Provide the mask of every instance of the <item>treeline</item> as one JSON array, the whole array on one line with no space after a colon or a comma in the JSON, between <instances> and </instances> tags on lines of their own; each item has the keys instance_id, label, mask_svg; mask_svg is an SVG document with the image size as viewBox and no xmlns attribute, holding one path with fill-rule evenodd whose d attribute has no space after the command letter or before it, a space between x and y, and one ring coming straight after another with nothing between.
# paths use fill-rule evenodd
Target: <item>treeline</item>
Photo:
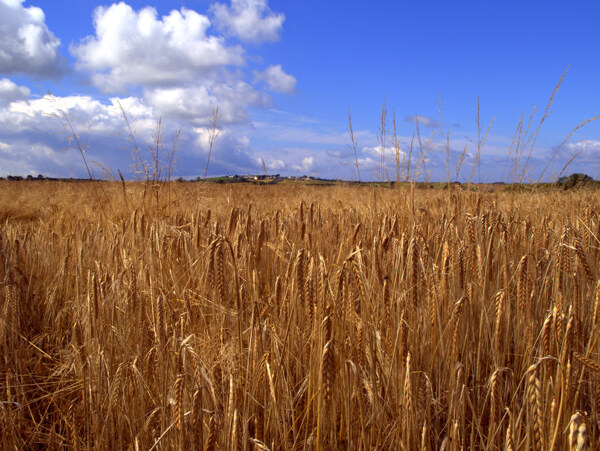
<instances>
[{"instance_id":1,"label":"treeline","mask_svg":"<svg viewBox=\"0 0 600 451\"><path fill-rule=\"evenodd\" d=\"M381 182L369 182L345 181L338 179L328 179L316 177L303 176L299 177L295 176L282 177L278 174L275 176L243 176L215 177L204 180L214 183L218 183L263 182L267 180L274 183L284 180L322 182L345 182L351 184L370 184L377 185ZM580 187L595 187L600 185L600 181L597 181L589 175L581 173L574 173L567 176L562 176L554 184L565 190ZM39 174L37 176L29 175L25 176L15 175L8 175L5 177L0 177L0 180L15 181L38 181L40 180L47 181L80 182L91 181L104 181L101 179L90 180L92 179L49 177ZM204 181L200 177L190 180L180 177L175 180L177 182L187 182ZM494 182L489 185L504 185L504 182ZM396 185L396 182L392 181L387 183L392 186ZM458 182L454 182L451 184L461 186L462 184ZM428 185L433 185L429 182ZM549 184L542 184L547 186Z\"/></svg>"}]
</instances>

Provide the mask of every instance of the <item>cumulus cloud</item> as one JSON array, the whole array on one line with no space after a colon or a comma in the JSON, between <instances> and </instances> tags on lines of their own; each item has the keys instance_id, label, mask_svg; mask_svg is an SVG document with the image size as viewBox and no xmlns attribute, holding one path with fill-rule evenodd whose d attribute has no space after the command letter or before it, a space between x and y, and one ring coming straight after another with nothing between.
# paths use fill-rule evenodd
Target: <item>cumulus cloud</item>
<instances>
[{"instance_id":1,"label":"cumulus cloud","mask_svg":"<svg viewBox=\"0 0 600 451\"><path fill-rule=\"evenodd\" d=\"M244 64L244 49L226 44L223 37L209 35L210 21L207 17L189 9L173 10L167 15L159 18L156 9L149 7L136 11L122 2L108 7L98 7L94 12L95 35L86 38L70 49L76 60L75 67L80 71L89 73L92 83L105 92L122 92L130 88L141 88L143 99L159 116L188 121L196 125L203 125L209 122L214 110L218 105L223 124L237 124L249 121L248 106L267 107L272 104L271 96L245 81L243 72L234 67ZM271 82L277 89L289 89L290 77L279 68L273 76Z\"/></svg>"},{"instance_id":2,"label":"cumulus cloud","mask_svg":"<svg viewBox=\"0 0 600 451\"><path fill-rule=\"evenodd\" d=\"M92 84L107 92L119 92L130 86L142 85L147 86L166 86L193 81L207 75L223 66L244 64L243 49L238 46L227 46L222 37L208 35L207 30L211 23L207 17L189 9L173 10L166 16L158 18L156 9L148 6L136 12L127 4L121 2L108 7L100 6L94 10L95 36L88 36L77 45L71 46L70 50L76 59L75 68L81 71L90 71Z\"/></svg>"},{"instance_id":3,"label":"cumulus cloud","mask_svg":"<svg viewBox=\"0 0 600 451\"><path fill-rule=\"evenodd\" d=\"M0 73L11 75L20 73L29 75L38 78L57 78L65 73L66 67L65 60L58 53L60 41L48 28L45 23L45 15L40 8L32 6L27 8L22 5L23 0L0 0L0 55Z\"/></svg>"},{"instance_id":4,"label":"cumulus cloud","mask_svg":"<svg viewBox=\"0 0 600 451\"><path fill-rule=\"evenodd\" d=\"M275 171L281 170L286 168L286 164L283 160L275 158L265 160L263 157L257 157L256 160L257 165L263 168L267 168L268 170Z\"/></svg>"},{"instance_id":5,"label":"cumulus cloud","mask_svg":"<svg viewBox=\"0 0 600 451\"><path fill-rule=\"evenodd\" d=\"M151 89L145 90L144 97L147 102L155 107L162 116L180 119L194 120L196 118L208 118L217 103L216 97L204 86L192 86L190 87L172 87Z\"/></svg>"},{"instance_id":6,"label":"cumulus cloud","mask_svg":"<svg viewBox=\"0 0 600 451\"><path fill-rule=\"evenodd\" d=\"M272 105L272 98L267 94L256 90L251 85L240 79L233 79L224 83L217 81L211 86L211 90L219 100L219 108L222 113L224 121L232 123L239 122L244 122L250 120L245 108L249 105L262 108L268 107Z\"/></svg>"},{"instance_id":7,"label":"cumulus cloud","mask_svg":"<svg viewBox=\"0 0 600 451\"><path fill-rule=\"evenodd\" d=\"M421 126L433 128L437 128L441 125L435 119L429 116L417 115L414 115L405 117L405 122L417 123Z\"/></svg>"},{"instance_id":8,"label":"cumulus cloud","mask_svg":"<svg viewBox=\"0 0 600 451\"><path fill-rule=\"evenodd\" d=\"M2 136L3 148L0 158L0 173L34 174L87 177L80 154L73 149L73 142L69 143L70 132L65 121L65 117L69 119L85 148L89 163L95 161L106 167L120 168L125 174L131 163L125 123L119 107L119 102L127 113L138 134L138 142L145 152L145 138L150 138L156 124L152 109L137 98L113 98L107 104L87 96L67 96L15 101L0 109L0 136Z\"/></svg>"},{"instance_id":9,"label":"cumulus cloud","mask_svg":"<svg viewBox=\"0 0 600 451\"><path fill-rule=\"evenodd\" d=\"M0 131L3 135L25 132L40 132L55 133L64 113L75 125L84 129L86 134L104 136L113 133L118 129L123 129L124 125L119 103L131 118L135 118L137 127L142 133L154 127L154 115L152 109L136 97L122 98L112 98L109 103L103 103L89 96L74 96L60 97L48 96L43 98L13 102L5 108L0 109Z\"/></svg>"},{"instance_id":10,"label":"cumulus cloud","mask_svg":"<svg viewBox=\"0 0 600 451\"><path fill-rule=\"evenodd\" d=\"M284 161L280 159L272 159L274 160L270 160L267 164L268 169L273 170L281 170L286 168L286 165Z\"/></svg>"},{"instance_id":11,"label":"cumulus cloud","mask_svg":"<svg viewBox=\"0 0 600 451\"><path fill-rule=\"evenodd\" d=\"M230 35L237 37L243 41L257 42L270 41L275 41L279 39L279 34L286 16L281 13L276 14L271 11L267 4L267 0L232 0L230 7L220 3L213 4L211 8L217 28Z\"/></svg>"},{"instance_id":12,"label":"cumulus cloud","mask_svg":"<svg viewBox=\"0 0 600 451\"><path fill-rule=\"evenodd\" d=\"M367 168L371 170L376 170L374 169L379 168L380 162L375 160L370 157L365 157L361 158L358 158L357 163L358 161L359 167L363 167Z\"/></svg>"},{"instance_id":13,"label":"cumulus cloud","mask_svg":"<svg viewBox=\"0 0 600 451\"><path fill-rule=\"evenodd\" d=\"M13 175L34 175L43 174L47 176L76 176L81 174L76 169L84 170L83 167L79 168L76 166L83 166L77 162L71 162L61 154L48 145L37 143L31 143L27 141L18 141L7 144L0 142L0 176Z\"/></svg>"},{"instance_id":14,"label":"cumulus cloud","mask_svg":"<svg viewBox=\"0 0 600 451\"><path fill-rule=\"evenodd\" d=\"M382 151L383 147L379 145L370 147L366 146L362 147L362 152L374 155L381 159ZM384 150L384 156L387 160L391 161L395 161L396 157L396 148L386 146ZM401 160L406 158L406 152L398 148L398 156Z\"/></svg>"},{"instance_id":15,"label":"cumulus cloud","mask_svg":"<svg viewBox=\"0 0 600 451\"><path fill-rule=\"evenodd\" d=\"M600 140L584 140L565 144L565 148L566 152L569 157L574 157L577 163L584 162L597 164L600 156Z\"/></svg>"},{"instance_id":16,"label":"cumulus cloud","mask_svg":"<svg viewBox=\"0 0 600 451\"><path fill-rule=\"evenodd\" d=\"M144 90L144 100L153 107L159 116L188 121L196 125L207 125L211 120L216 107L219 107L220 120L221 124L237 124L249 121L249 117L246 110L248 106L265 107L271 104L271 98L267 95L258 91L242 80L232 80L227 83L223 83L216 81L210 81L203 85L194 85L178 87L156 88L151 88Z\"/></svg>"},{"instance_id":17,"label":"cumulus cloud","mask_svg":"<svg viewBox=\"0 0 600 451\"><path fill-rule=\"evenodd\" d=\"M266 84L267 88L271 91L285 93L293 93L295 89L296 81L295 77L284 72L281 65L269 65L266 70L262 72L254 71L254 77L256 81L262 81Z\"/></svg>"},{"instance_id":18,"label":"cumulus cloud","mask_svg":"<svg viewBox=\"0 0 600 451\"><path fill-rule=\"evenodd\" d=\"M308 157L303 158L300 168L306 171L308 171L312 170L315 165L315 158L312 156Z\"/></svg>"},{"instance_id":19,"label":"cumulus cloud","mask_svg":"<svg viewBox=\"0 0 600 451\"><path fill-rule=\"evenodd\" d=\"M261 165L252 151L248 137L227 129L222 129L220 134L213 144L208 174L216 175L254 173L260 170ZM187 151L183 153L179 172L185 177L192 177L203 176L207 161L210 145L210 132L204 127L199 127L194 130L194 139L189 141Z\"/></svg>"},{"instance_id":20,"label":"cumulus cloud","mask_svg":"<svg viewBox=\"0 0 600 451\"><path fill-rule=\"evenodd\" d=\"M7 104L16 101L23 100L29 98L30 94L30 89L24 86L19 86L10 80L5 78L0 78L0 105Z\"/></svg>"},{"instance_id":21,"label":"cumulus cloud","mask_svg":"<svg viewBox=\"0 0 600 451\"><path fill-rule=\"evenodd\" d=\"M80 155L73 143L69 143L70 131L66 125L63 113L68 117L86 150L86 157L96 175L101 175L102 171L94 162L115 171L119 169L125 174L134 175L129 171L133 162L131 152L133 146L121 111L125 111L135 136L143 159L148 161L152 159L148 152L148 146L154 145L153 134L156 130L158 116L154 108L138 97L112 98L107 102L101 102L89 96L68 96L16 101L0 109L0 177L7 174L36 175L88 177ZM258 167L252 154L248 137L227 129L221 129L222 133L214 143L208 174L241 173L256 172ZM209 145L208 132L205 126L194 127L189 126L181 128L176 159L179 163L177 174L186 177L203 176L206 165ZM182 122L168 118L162 121L164 147L170 151L173 137Z\"/></svg>"}]
</instances>

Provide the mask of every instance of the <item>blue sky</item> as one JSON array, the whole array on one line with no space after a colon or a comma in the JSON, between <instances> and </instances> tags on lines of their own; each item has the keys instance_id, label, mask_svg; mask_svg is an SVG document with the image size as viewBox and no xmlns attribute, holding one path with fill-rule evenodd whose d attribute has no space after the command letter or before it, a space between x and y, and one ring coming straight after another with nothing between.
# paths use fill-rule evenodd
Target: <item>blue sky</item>
<instances>
[{"instance_id":1,"label":"blue sky","mask_svg":"<svg viewBox=\"0 0 600 451\"><path fill-rule=\"evenodd\" d=\"M0 177L8 174L86 177L85 167L56 113L67 113L97 177L119 170L133 178L131 144L119 105L125 110L144 158L161 117L165 155L172 149L172 136L180 129L175 176L193 178L204 175L209 149L208 129L214 108L220 110L219 137L215 140L209 168L209 175L263 173L263 161L269 173L357 180L356 162L363 180L396 179L396 153L400 164L399 177L421 180L526 181L555 178L574 156L564 173L581 172L600 178L600 122L591 122L558 147L579 123L600 114L600 29L597 25L600 7L596 2L578 2L568 7L562 2L434 2L388 2L248 0L216 1L204 0L102 3L76 0L0 0ZM538 134L533 133L565 68L569 68ZM493 119L494 123L477 158L477 126L478 98L482 137ZM388 109L385 145L379 136L383 101ZM357 144L355 156L348 133L348 108ZM392 113L396 116L397 146L392 143ZM514 139L522 114L524 127ZM537 111L526 134L533 107ZM418 116L421 147L415 124Z\"/></svg>"}]
</instances>

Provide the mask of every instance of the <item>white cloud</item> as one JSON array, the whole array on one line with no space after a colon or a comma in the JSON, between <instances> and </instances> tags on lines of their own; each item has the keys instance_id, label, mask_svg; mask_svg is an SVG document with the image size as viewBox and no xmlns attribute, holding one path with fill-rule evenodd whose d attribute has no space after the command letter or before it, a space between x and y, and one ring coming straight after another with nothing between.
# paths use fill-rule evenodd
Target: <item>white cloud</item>
<instances>
[{"instance_id":1,"label":"white cloud","mask_svg":"<svg viewBox=\"0 0 600 451\"><path fill-rule=\"evenodd\" d=\"M564 147L568 157L574 157L576 163L585 162L598 164L600 160L600 140L582 140L571 143L566 143Z\"/></svg>"},{"instance_id":2,"label":"white cloud","mask_svg":"<svg viewBox=\"0 0 600 451\"><path fill-rule=\"evenodd\" d=\"M362 167L367 167L370 169L378 168L380 163L369 157L365 157L363 158L358 158L357 162L358 160L359 167L364 168Z\"/></svg>"},{"instance_id":3,"label":"white cloud","mask_svg":"<svg viewBox=\"0 0 600 451\"><path fill-rule=\"evenodd\" d=\"M196 118L204 119L209 118L218 101L216 97L204 86L192 86L190 87L173 87L150 89L145 90L144 97L147 102L155 107L161 116L179 119L187 119L192 121Z\"/></svg>"},{"instance_id":4,"label":"white cloud","mask_svg":"<svg viewBox=\"0 0 600 451\"><path fill-rule=\"evenodd\" d=\"M246 107L250 105L261 108L266 108L272 105L272 100L269 95L256 90L250 85L244 81L239 79L233 79L223 83L218 81L211 86L212 91L219 101L218 105L223 117L223 121L227 123L233 123L246 122L250 119L246 111Z\"/></svg>"},{"instance_id":5,"label":"white cloud","mask_svg":"<svg viewBox=\"0 0 600 451\"><path fill-rule=\"evenodd\" d=\"M362 148L362 152L368 153L376 156L381 159L382 150L382 146L378 145L373 147L365 146ZM386 145L384 156L387 160L391 161L395 161L396 157L396 150L392 147L387 147ZM398 156L401 160L406 157L406 153L400 149L398 151Z\"/></svg>"},{"instance_id":6,"label":"white cloud","mask_svg":"<svg viewBox=\"0 0 600 451\"><path fill-rule=\"evenodd\" d=\"M405 117L405 122L411 122L416 124L418 121L418 125L431 128L438 128L440 125L435 119L429 116L419 115L414 115Z\"/></svg>"},{"instance_id":7,"label":"white cloud","mask_svg":"<svg viewBox=\"0 0 600 451\"><path fill-rule=\"evenodd\" d=\"M279 34L286 16L281 13L276 14L271 11L267 4L267 0L231 0L231 8L221 3L214 4L211 8L214 15L216 26L221 30L226 33L237 37L243 41L259 42L266 41L275 41L279 38Z\"/></svg>"},{"instance_id":8,"label":"white cloud","mask_svg":"<svg viewBox=\"0 0 600 451\"><path fill-rule=\"evenodd\" d=\"M174 10L159 19L156 9L149 7L136 11L123 2L108 7L98 7L94 12L95 35L83 39L80 44L71 47L71 52L76 58L75 67L80 71L89 72L93 84L107 92L122 92L129 87L140 87L145 104L153 108L158 116L187 121L197 125L207 125L214 110L218 105L223 125L249 122L248 106L267 107L272 104L272 98L267 93L259 91L245 81L243 72L231 67L244 64L244 50L239 46L228 46L222 37L208 35L210 22L207 17L189 9Z\"/></svg>"},{"instance_id":9,"label":"white cloud","mask_svg":"<svg viewBox=\"0 0 600 451\"><path fill-rule=\"evenodd\" d=\"M312 169L314 167L315 163L315 158L311 156L309 157L305 157L302 161L301 168L307 171L308 171Z\"/></svg>"},{"instance_id":10,"label":"white cloud","mask_svg":"<svg viewBox=\"0 0 600 451\"><path fill-rule=\"evenodd\" d=\"M254 71L255 80L264 82L269 90L272 91L284 93L293 93L295 89L296 81L295 77L284 72L281 65L269 65L266 70L262 72Z\"/></svg>"},{"instance_id":11,"label":"white cloud","mask_svg":"<svg viewBox=\"0 0 600 451\"><path fill-rule=\"evenodd\" d=\"M282 170L286 168L286 164L283 160L275 158L270 158L256 157L255 159L257 166L263 169L265 168L271 171L277 171Z\"/></svg>"},{"instance_id":12,"label":"white cloud","mask_svg":"<svg viewBox=\"0 0 600 451\"><path fill-rule=\"evenodd\" d=\"M40 8L31 6L26 8L22 5L23 0L0 0L0 58L0 73L11 75L21 73L33 76L37 78L57 78L65 72L65 64L64 59L60 57L57 50L61 42L48 28L45 23L45 15Z\"/></svg>"},{"instance_id":13,"label":"white cloud","mask_svg":"<svg viewBox=\"0 0 600 451\"><path fill-rule=\"evenodd\" d=\"M12 134L24 132L41 131L53 133L60 129L61 116L63 111L73 123L76 129L84 129L86 134L104 136L109 133L124 129L125 124L118 103L119 101L129 117L135 121L137 127L141 133L151 130L154 125L154 115L152 109L137 98L132 97L119 99L114 97L109 104L104 104L99 101L88 96L78 96L58 97L51 96L43 98L13 102L5 108L0 110L0 134Z\"/></svg>"},{"instance_id":14,"label":"white cloud","mask_svg":"<svg viewBox=\"0 0 600 451\"><path fill-rule=\"evenodd\" d=\"M18 141L10 144L0 143L0 176L13 175L32 175L43 174L47 176L73 176L77 174L74 169L84 169L77 166L83 166L78 160L72 161L64 154L57 152L49 146L39 143L32 143L25 141Z\"/></svg>"},{"instance_id":15,"label":"white cloud","mask_svg":"<svg viewBox=\"0 0 600 451\"><path fill-rule=\"evenodd\" d=\"M29 98L30 94L30 89L24 86L19 86L10 80L5 78L0 78L0 105L10 103L16 101L23 100Z\"/></svg>"},{"instance_id":16,"label":"white cloud","mask_svg":"<svg viewBox=\"0 0 600 451\"><path fill-rule=\"evenodd\" d=\"M107 7L100 6L94 10L95 36L89 36L82 40L80 44L71 46L70 51L76 58L75 69L91 72L92 83L106 92L119 92L130 86L140 85L149 86L170 86L195 80L207 76L222 67L230 65L242 65L244 61L242 48L238 46L227 46L223 38L206 34L211 22L207 17L189 9L173 10L166 16L158 19L156 10L151 7L146 7L136 12L127 4L121 2Z\"/></svg>"},{"instance_id":17,"label":"white cloud","mask_svg":"<svg viewBox=\"0 0 600 451\"><path fill-rule=\"evenodd\" d=\"M21 175L31 174L35 175L88 177L74 142L69 142L71 135L62 112L69 118L85 150L86 159L97 176L103 172L93 163L96 162L115 171L119 169L126 175L133 162L130 151L133 147L121 109L125 110L142 156L147 162L150 158L147 147L154 145L153 139L158 117L155 110L139 97L113 98L104 103L87 96L71 96L17 101L0 108L0 135L2 139L0 146L0 176L8 174ZM210 161L209 174L224 174L232 171L237 173L256 172L257 167L250 154L248 137L223 128L222 134L216 139ZM180 163L177 174L184 176L200 176L204 174L208 149L208 134L205 126L193 127L188 123L182 127L176 158ZM162 145L170 151L174 134L182 126L182 122L166 118L162 123L163 128Z\"/></svg>"},{"instance_id":18,"label":"white cloud","mask_svg":"<svg viewBox=\"0 0 600 451\"><path fill-rule=\"evenodd\" d=\"M204 153L208 153L210 148L210 142L212 138L213 143L213 147L217 140L221 141L225 138L229 139L230 138L224 130L217 128L216 133L218 136L216 139L212 137L212 131L205 127L198 127L193 130L195 134L194 147L196 150L196 152Z\"/></svg>"},{"instance_id":19,"label":"white cloud","mask_svg":"<svg viewBox=\"0 0 600 451\"><path fill-rule=\"evenodd\" d=\"M267 164L266 164L268 169L273 170L281 170L286 168L286 165L284 161L280 159L272 159L274 160L269 160Z\"/></svg>"},{"instance_id":20,"label":"white cloud","mask_svg":"<svg viewBox=\"0 0 600 451\"><path fill-rule=\"evenodd\" d=\"M249 120L246 108L250 105L258 107L265 107L271 105L271 98L267 95L256 90L250 85L242 80L233 79L226 83L215 81L208 81L203 85L196 85L162 88L151 88L144 90L144 100L153 107L159 116L175 119L185 120L197 125L206 125L210 123L216 107L219 108L220 124L239 124Z\"/></svg>"},{"instance_id":21,"label":"white cloud","mask_svg":"<svg viewBox=\"0 0 600 451\"><path fill-rule=\"evenodd\" d=\"M146 151L145 143L155 128L155 121L152 109L136 98L111 99L110 103L102 103L88 96L69 96L15 101L0 109L0 131L4 144L0 158L0 172L23 175L40 173L52 176L87 176L79 152L74 150L75 143L68 140L72 136L65 118L70 121L92 166L95 161L107 167L119 168L126 172L130 165L129 148L125 131L126 125L117 103L121 103L138 135L138 144Z\"/></svg>"},{"instance_id":22,"label":"white cloud","mask_svg":"<svg viewBox=\"0 0 600 451\"><path fill-rule=\"evenodd\" d=\"M223 129L221 134L213 142L208 173L213 175L255 173L260 170L261 165L249 147L249 141L247 136L240 136L231 130ZM205 170L210 144L210 132L204 127L194 128L194 135L187 144L188 149L185 153L183 162L188 164L180 170L183 176L192 177L203 176Z\"/></svg>"},{"instance_id":23,"label":"white cloud","mask_svg":"<svg viewBox=\"0 0 600 451\"><path fill-rule=\"evenodd\" d=\"M88 160L127 173L131 163L129 135L121 109L125 111L141 152L146 155L158 118L163 118L164 145L170 147L172 133L181 128L178 159L182 162L177 175L188 176L204 172L207 153L206 128L217 105L221 116L219 127L223 132L216 142L211 157L209 174L256 172L256 152L249 139L256 129L250 125L249 107L270 108L274 103L269 91L292 92L296 82L294 77L285 73L280 65L270 65L260 75L263 83L256 85L258 79L246 80L250 70L240 69L246 64L243 47L226 41L207 16L185 8L161 16L150 6L137 11L123 1L94 10L94 33L70 46L79 79L87 79L94 86L107 93L121 96L103 100L93 96L38 97L27 88L0 76L0 134L1 138L0 173L10 167L12 173L87 177L80 155L68 141L71 134L62 114L66 114L83 142ZM236 1L226 9L227 17L219 26L228 33L238 33L246 39L255 41L276 39L284 19L283 15L270 12L266 1ZM24 8L21 0L0 0L0 38L6 29L2 23L18 24L16 19L38 25L38 40L30 39L39 48L44 42L55 50L60 42L44 26L44 14L40 8ZM294 162L302 161L302 170L310 170L315 160L306 152L288 157L266 152L264 157L268 168L275 172L292 168ZM29 66L28 75L47 75L51 70L39 51L34 62L40 67ZM3 41L0 45L0 69L13 54ZM252 33L242 31L249 20L253 24ZM216 15L219 5L210 10ZM4 10L14 13L1 15ZM16 36L19 27L12 30Z\"/></svg>"}]
</instances>

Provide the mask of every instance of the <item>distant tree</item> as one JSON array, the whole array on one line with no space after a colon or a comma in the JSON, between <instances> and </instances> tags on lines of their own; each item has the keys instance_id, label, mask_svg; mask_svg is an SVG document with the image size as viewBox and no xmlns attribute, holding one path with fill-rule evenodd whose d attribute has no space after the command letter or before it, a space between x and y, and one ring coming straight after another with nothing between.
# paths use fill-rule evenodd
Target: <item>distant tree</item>
<instances>
[{"instance_id":1,"label":"distant tree","mask_svg":"<svg viewBox=\"0 0 600 451\"><path fill-rule=\"evenodd\" d=\"M557 184L561 185L565 190L570 189L577 186L584 185L590 182L592 182L595 180L587 174L579 173L575 173L568 176L564 176L558 179Z\"/></svg>"}]
</instances>

